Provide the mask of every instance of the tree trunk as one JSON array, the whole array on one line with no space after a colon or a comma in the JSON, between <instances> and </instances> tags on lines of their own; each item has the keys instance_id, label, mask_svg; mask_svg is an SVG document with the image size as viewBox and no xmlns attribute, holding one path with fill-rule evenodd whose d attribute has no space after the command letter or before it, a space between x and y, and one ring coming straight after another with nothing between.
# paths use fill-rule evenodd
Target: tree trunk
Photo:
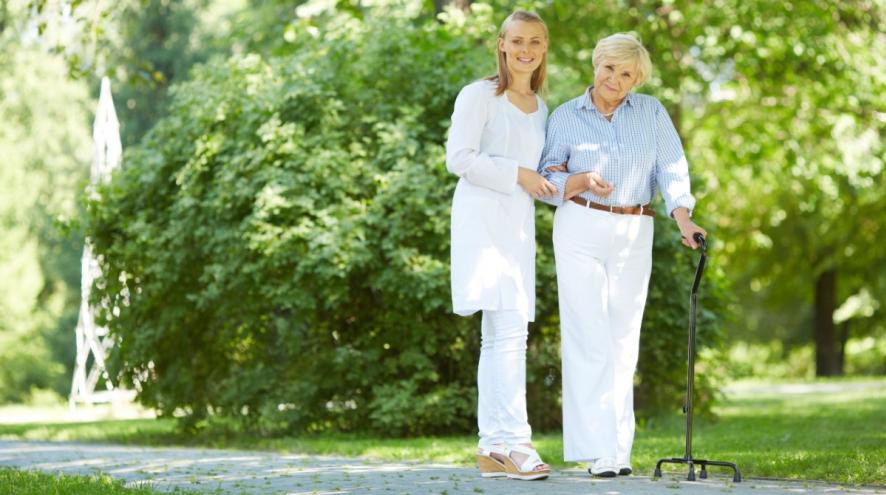
<instances>
[{"instance_id":1,"label":"tree trunk","mask_svg":"<svg viewBox=\"0 0 886 495\"><path fill-rule=\"evenodd\" d=\"M816 281L814 306L814 328L816 352L816 377L842 375L843 371L841 364L837 331L833 319L833 315L836 308L836 283L837 273L835 269L829 269L819 275Z\"/></svg>"}]
</instances>

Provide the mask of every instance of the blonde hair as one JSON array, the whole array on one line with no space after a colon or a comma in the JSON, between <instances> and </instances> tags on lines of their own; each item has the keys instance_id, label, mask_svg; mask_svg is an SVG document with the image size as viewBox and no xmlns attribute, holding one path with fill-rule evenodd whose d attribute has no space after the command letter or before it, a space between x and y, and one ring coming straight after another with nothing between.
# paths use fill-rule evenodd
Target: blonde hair
<instances>
[{"instance_id":1,"label":"blonde hair","mask_svg":"<svg viewBox=\"0 0 886 495\"><path fill-rule=\"evenodd\" d=\"M641 86L649 79L652 69L652 65L649 54L637 37L629 33L617 33L599 40L593 51L592 61L595 71L605 61L618 65L623 64L634 64L637 72L637 80L635 87Z\"/></svg>"},{"instance_id":2,"label":"blonde hair","mask_svg":"<svg viewBox=\"0 0 886 495\"><path fill-rule=\"evenodd\" d=\"M486 79L497 83L496 96L503 94L509 87L511 82L507 64L506 54L498 48L498 43L496 43L497 63L497 74L486 78ZM548 37L548 30L546 25L539 15L535 13L526 11L518 10L509 15L502 23L498 38L500 40L505 38L509 24L514 21L537 23L542 26L546 41ZM541 63L531 76L530 85L533 92L543 94L546 75L547 53L545 52L542 57Z\"/></svg>"}]
</instances>

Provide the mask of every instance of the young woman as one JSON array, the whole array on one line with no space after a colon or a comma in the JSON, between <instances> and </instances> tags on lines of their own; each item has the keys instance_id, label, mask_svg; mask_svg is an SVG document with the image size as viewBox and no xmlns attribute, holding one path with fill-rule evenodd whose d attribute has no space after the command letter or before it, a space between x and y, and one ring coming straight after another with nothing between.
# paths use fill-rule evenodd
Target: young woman
<instances>
[{"instance_id":1,"label":"young woman","mask_svg":"<svg viewBox=\"0 0 886 495\"><path fill-rule=\"evenodd\" d=\"M525 360L528 323L535 318L535 267L534 198L555 195L555 187L535 171L544 146L547 107L539 96L546 74L547 28L537 14L517 10L503 22L497 42L498 74L464 87L457 97L446 147L447 169L460 178L454 194L451 217L451 281L454 312L465 317L482 310L481 349L478 371L478 417L479 437L478 462L482 476L529 480L547 478L550 472L532 446L525 401Z\"/></svg>"}]
</instances>

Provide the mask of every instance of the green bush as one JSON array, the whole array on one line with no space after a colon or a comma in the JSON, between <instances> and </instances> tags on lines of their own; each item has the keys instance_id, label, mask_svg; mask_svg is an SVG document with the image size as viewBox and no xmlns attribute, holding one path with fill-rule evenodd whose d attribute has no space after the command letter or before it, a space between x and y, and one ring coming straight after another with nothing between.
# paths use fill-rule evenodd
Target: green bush
<instances>
[{"instance_id":1,"label":"green bush","mask_svg":"<svg viewBox=\"0 0 886 495\"><path fill-rule=\"evenodd\" d=\"M397 9L369 11L361 20L345 14L295 24L293 54L268 59L253 54L212 62L195 70L190 81L172 88L169 112L138 147L127 151L123 170L102 193L104 199L90 204L89 232L103 260L105 277L97 283L96 298L111 301L103 316L120 342L113 355L114 365L129 382L138 382L140 401L167 414L182 410L191 427L210 414L233 417L260 431L368 430L396 436L472 431L476 404L475 378L479 344L479 319L451 315L449 284L449 207L456 180L445 171L443 144L455 95L463 85L493 70L489 44L496 32L488 10L480 5L468 19L454 13L444 22L411 18ZM537 429L559 424L559 371L556 293L550 243L551 209L539 208L539 320L531 329L528 376L531 418ZM671 234L660 235L648 322L656 329L641 358L651 367L679 361L685 339L685 303L671 288L689 281L688 258ZM663 378L644 375L639 385L644 404L659 405L663 397L678 397L686 369L655 369ZM702 319L715 320L708 310Z\"/></svg>"}]
</instances>

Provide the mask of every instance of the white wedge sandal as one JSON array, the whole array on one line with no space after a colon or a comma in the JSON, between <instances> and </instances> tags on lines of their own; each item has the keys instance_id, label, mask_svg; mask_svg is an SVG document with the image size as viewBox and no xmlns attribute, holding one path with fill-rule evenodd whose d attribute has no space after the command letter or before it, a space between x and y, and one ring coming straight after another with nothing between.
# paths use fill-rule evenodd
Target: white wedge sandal
<instances>
[{"instance_id":1,"label":"white wedge sandal","mask_svg":"<svg viewBox=\"0 0 886 495\"><path fill-rule=\"evenodd\" d=\"M536 450L533 448L521 445L517 445L506 448L507 453L503 463L506 469L507 477L511 479L524 480L528 481L546 479L550 474L550 469L534 470L537 466L546 464L541 459ZM511 452L517 452L525 455L528 457L518 466L515 460L510 456Z\"/></svg>"}]
</instances>

